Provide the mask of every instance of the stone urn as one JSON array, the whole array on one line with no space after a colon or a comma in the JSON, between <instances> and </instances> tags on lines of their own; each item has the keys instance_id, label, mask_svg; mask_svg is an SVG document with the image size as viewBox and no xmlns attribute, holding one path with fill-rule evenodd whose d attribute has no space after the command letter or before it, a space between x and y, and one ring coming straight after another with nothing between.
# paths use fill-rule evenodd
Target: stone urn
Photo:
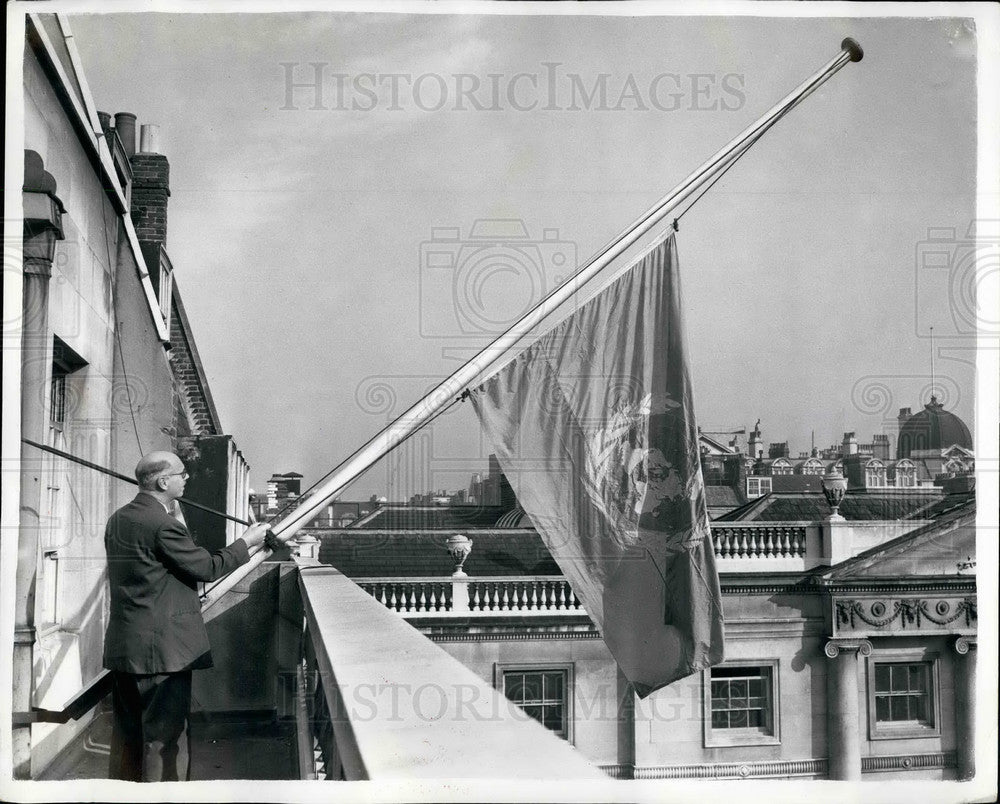
<instances>
[{"instance_id":1,"label":"stone urn","mask_svg":"<svg viewBox=\"0 0 1000 804\"><path fill-rule=\"evenodd\" d=\"M843 500L846 493L848 483L846 479L840 471L836 469L831 469L827 474L822 477L822 487L824 495L832 510L831 518L840 518L839 507Z\"/></svg>"},{"instance_id":2,"label":"stone urn","mask_svg":"<svg viewBox=\"0 0 1000 804\"><path fill-rule=\"evenodd\" d=\"M471 552L473 544L472 540L465 536L460 534L455 534L447 539L446 543L446 547L453 560L456 562L455 569L451 577L456 578L464 578L468 576L463 569L463 564Z\"/></svg>"}]
</instances>

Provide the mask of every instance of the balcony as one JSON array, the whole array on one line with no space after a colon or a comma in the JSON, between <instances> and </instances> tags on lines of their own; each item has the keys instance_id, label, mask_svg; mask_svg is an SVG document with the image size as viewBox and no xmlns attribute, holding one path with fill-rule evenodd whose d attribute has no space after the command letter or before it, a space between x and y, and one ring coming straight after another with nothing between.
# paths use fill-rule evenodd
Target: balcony
<instances>
[{"instance_id":1,"label":"balcony","mask_svg":"<svg viewBox=\"0 0 1000 804\"><path fill-rule=\"evenodd\" d=\"M193 779L294 779L335 781L439 779L608 780L606 775L569 744L532 719L494 688L407 623L394 609L425 608L414 613L430 617L455 603L453 584L431 579L365 581L365 590L332 567L305 560L260 565L217 604L205 610L216 667L195 674L191 756ZM476 579L458 600L469 600L470 615L501 606L532 606L525 613L585 616L561 578L508 578L503 585L495 579ZM111 720L104 700L89 724L37 779L105 778ZM57 720L59 713L37 713L39 719Z\"/></svg>"}]
</instances>

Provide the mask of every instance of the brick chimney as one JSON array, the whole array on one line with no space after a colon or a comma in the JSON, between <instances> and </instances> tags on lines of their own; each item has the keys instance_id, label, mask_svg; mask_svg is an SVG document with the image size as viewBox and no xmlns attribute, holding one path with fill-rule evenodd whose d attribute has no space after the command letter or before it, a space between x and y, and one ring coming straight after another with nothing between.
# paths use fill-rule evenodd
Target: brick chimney
<instances>
[{"instance_id":1,"label":"brick chimney","mask_svg":"<svg viewBox=\"0 0 1000 804\"><path fill-rule=\"evenodd\" d=\"M842 457L846 457L858 454L858 446L855 434L854 432L845 432L843 437L842 446Z\"/></svg>"},{"instance_id":2,"label":"brick chimney","mask_svg":"<svg viewBox=\"0 0 1000 804\"><path fill-rule=\"evenodd\" d=\"M165 156L156 152L156 126L142 125L141 130L140 149L130 157L133 179L131 203L131 214L140 243L165 245L167 234L167 206L169 195L169 163Z\"/></svg>"}]
</instances>

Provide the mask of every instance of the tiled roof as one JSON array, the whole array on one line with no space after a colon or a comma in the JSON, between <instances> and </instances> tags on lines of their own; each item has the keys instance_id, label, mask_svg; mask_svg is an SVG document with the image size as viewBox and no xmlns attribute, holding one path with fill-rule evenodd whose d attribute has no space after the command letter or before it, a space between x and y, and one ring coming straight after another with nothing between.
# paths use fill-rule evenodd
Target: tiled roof
<instances>
[{"instance_id":1,"label":"tiled roof","mask_svg":"<svg viewBox=\"0 0 1000 804\"><path fill-rule=\"evenodd\" d=\"M939 489L904 493L894 493L866 491L848 491L838 511L846 520L879 520L925 518L928 510L943 498ZM795 492L783 493L768 494L741 508L719 517L716 521L814 521L826 518L830 513L830 508L822 493Z\"/></svg>"},{"instance_id":2,"label":"tiled roof","mask_svg":"<svg viewBox=\"0 0 1000 804\"><path fill-rule=\"evenodd\" d=\"M508 508L500 506L423 506L417 507L385 505L357 525L358 529L377 530L444 530L459 531L498 527L497 522L509 512Z\"/></svg>"},{"instance_id":3,"label":"tiled roof","mask_svg":"<svg viewBox=\"0 0 1000 804\"><path fill-rule=\"evenodd\" d=\"M334 566L349 577L410 576L438 576L445 579L454 571L454 563L445 546L446 533L403 534L349 529L333 531L310 530L311 534L321 539L318 561ZM561 575L560 571L537 533L522 530L506 533L474 533L472 551L464 564L464 569L470 577L524 575Z\"/></svg>"},{"instance_id":4,"label":"tiled roof","mask_svg":"<svg viewBox=\"0 0 1000 804\"><path fill-rule=\"evenodd\" d=\"M942 517L967 506L975 503L975 492L962 492L947 495L939 499L925 509L919 511L917 516L912 516L908 518L931 519Z\"/></svg>"},{"instance_id":5,"label":"tiled roof","mask_svg":"<svg viewBox=\"0 0 1000 804\"><path fill-rule=\"evenodd\" d=\"M216 407L210 390L181 297L176 278L172 285L172 300L170 365L178 386L178 390L188 417L192 434L199 435L214 435L223 433Z\"/></svg>"},{"instance_id":6,"label":"tiled roof","mask_svg":"<svg viewBox=\"0 0 1000 804\"><path fill-rule=\"evenodd\" d=\"M772 486L772 491L777 492L801 492L805 491L814 492L822 492L822 481L820 475L791 474L789 475L775 475L771 476Z\"/></svg>"},{"instance_id":7,"label":"tiled roof","mask_svg":"<svg viewBox=\"0 0 1000 804\"><path fill-rule=\"evenodd\" d=\"M741 505L742 500L739 493L735 488L728 486L723 486L705 485L706 499L706 503L709 508L721 509L719 508L733 509Z\"/></svg>"}]
</instances>

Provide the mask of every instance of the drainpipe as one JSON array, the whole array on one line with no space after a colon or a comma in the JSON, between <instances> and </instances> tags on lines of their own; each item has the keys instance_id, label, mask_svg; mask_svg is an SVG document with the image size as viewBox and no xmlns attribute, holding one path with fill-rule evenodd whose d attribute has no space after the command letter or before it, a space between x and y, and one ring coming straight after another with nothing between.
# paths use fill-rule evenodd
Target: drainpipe
<instances>
[{"instance_id":1,"label":"drainpipe","mask_svg":"<svg viewBox=\"0 0 1000 804\"><path fill-rule=\"evenodd\" d=\"M61 216L65 209L55 193L56 181L44 169L41 158L34 151L26 151L23 196L23 279L21 381L21 436L42 443L46 441L47 390L50 382L51 358L50 334L48 330L48 297L51 268L57 240L63 239ZM35 640L35 594L42 499L42 460L21 445L20 520L16 574L13 673L13 712L30 713L33 694L33 651ZM17 725L13 731L12 757L14 778L31 779L31 725Z\"/></svg>"}]
</instances>

